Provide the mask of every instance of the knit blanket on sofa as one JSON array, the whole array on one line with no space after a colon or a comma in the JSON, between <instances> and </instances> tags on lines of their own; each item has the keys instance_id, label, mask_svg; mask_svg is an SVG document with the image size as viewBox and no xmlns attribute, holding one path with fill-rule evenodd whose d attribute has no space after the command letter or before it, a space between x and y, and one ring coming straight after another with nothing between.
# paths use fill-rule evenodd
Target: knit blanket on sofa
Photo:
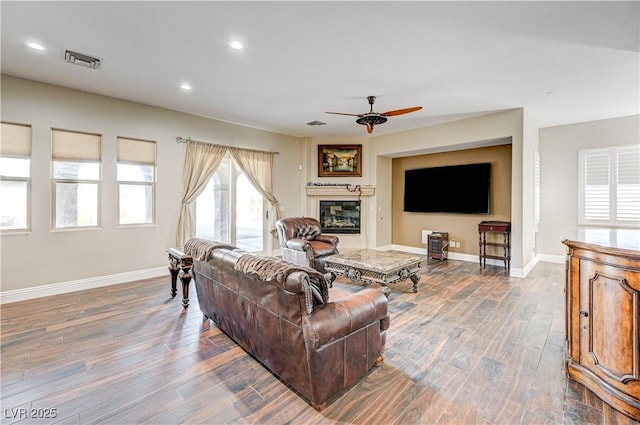
<instances>
[{"instance_id":1,"label":"knit blanket on sofa","mask_svg":"<svg viewBox=\"0 0 640 425\"><path fill-rule=\"evenodd\" d=\"M184 250L185 254L192 256L193 259L199 261L204 261L208 260L213 250L220 248L235 249L234 246L213 241L205 239L197 238L192 238L185 243Z\"/></svg>"},{"instance_id":2,"label":"knit blanket on sofa","mask_svg":"<svg viewBox=\"0 0 640 425\"><path fill-rule=\"evenodd\" d=\"M327 302L329 298L328 289L328 285L324 275L314 269L307 267L294 264L281 258L260 256L251 254L247 254L239 258L234 267L236 271L242 272L263 281L276 281L280 283L284 282L289 274L298 271L306 272L309 276L310 284L311 300L314 306L321 305Z\"/></svg>"}]
</instances>

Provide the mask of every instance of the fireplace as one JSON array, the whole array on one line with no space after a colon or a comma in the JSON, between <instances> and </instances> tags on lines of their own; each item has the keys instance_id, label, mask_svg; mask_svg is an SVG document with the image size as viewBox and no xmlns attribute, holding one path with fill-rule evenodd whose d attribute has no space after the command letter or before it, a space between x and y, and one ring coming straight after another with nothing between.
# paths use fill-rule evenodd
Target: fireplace
<instances>
[{"instance_id":1,"label":"fireplace","mask_svg":"<svg viewBox=\"0 0 640 425\"><path fill-rule=\"evenodd\" d=\"M329 201L325 200L320 200L319 217L322 233L345 234L360 234L360 222L361 218L360 209L360 201L345 201L333 200Z\"/></svg>"}]
</instances>

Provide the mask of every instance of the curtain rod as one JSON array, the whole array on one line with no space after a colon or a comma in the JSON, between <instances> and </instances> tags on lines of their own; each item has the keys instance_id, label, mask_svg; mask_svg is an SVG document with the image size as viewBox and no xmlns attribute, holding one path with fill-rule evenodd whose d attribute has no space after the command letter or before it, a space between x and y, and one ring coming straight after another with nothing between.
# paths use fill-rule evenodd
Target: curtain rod
<instances>
[{"instance_id":1,"label":"curtain rod","mask_svg":"<svg viewBox=\"0 0 640 425\"><path fill-rule=\"evenodd\" d=\"M236 148L245 150L249 151L264 152L276 154L279 154L279 152L267 151L252 149L245 148L241 148L234 146L224 145L220 145L218 146L223 146L229 148L235 147ZM176 143L177 143L199 142L198 141L191 138L192 137L183 138L178 136L177 138L176 136ZM201 142L204 143L209 143L207 142Z\"/></svg>"}]
</instances>

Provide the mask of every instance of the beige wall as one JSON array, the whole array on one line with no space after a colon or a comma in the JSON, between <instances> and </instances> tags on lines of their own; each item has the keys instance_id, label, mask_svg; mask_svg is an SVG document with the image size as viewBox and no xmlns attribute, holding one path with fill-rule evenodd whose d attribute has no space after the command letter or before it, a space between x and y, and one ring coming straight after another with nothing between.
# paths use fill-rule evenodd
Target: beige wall
<instances>
[{"instance_id":1,"label":"beige wall","mask_svg":"<svg viewBox=\"0 0 640 425\"><path fill-rule=\"evenodd\" d=\"M280 152L275 159L275 193L284 209L284 215L302 214L299 195L304 179L299 168L302 145L300 139L167 110L10 77L2 76L1 120L32 125L32 133L31 232L27 234L2 234L1 239L1 291L7 291L129 273L135 271L166 267L166 249L174 246L181 191L185 144L176 144L177 136L223 144ZM101 189L101 229L88 230L51 231L50 131L52 127L99 133L103 136L103 181ZM156 224L152 226L117 227L117 187L115 183L116 136L138 138L157 141L157 205Z\"/></svg>"},{"instance_id":2,"label":"beige wall","mask_svg":"<svg viewBox=\"0 0 640 425\"><path fill-rule=\"evenodd\" d=\"M2 76L2 120L32 125L33 148L32 165L32 231L27 234L4 234L0 236L1 292L21 289L166 267L165 250L174 244L185 145L175 143L176 136L257 149L278 151L275 167L276 195L280 201L283 216L307 215L310 208L304 185L309 181L374 185L377 191L368 203L367 234L366 246L371 248L406 243L394 235L395 229L404 224L394 219L393 158L417 156L437 152L450 152L511 141L511 178L512 268L523 270L531 263L535 233L532 204L533 154L539 148L541 159L541 221L538 231L538 252L543 255L564 255L563 247L559 242L563 234L577 226L577 152L579 148L639 144L639 116L634 116L542 129L538 132L536 125L521 108L389 135L343 139L299 139L186 114L10 77ZM50 231L50 127L101 133L103 138L102 228L96 230ZM158 144L157 220L154 226L120 228L116 225L115 140L117 136L156 140ZM363 144L363 176L358 178L317 178L317 144ZM459 252L477 254L473 251L476 228L459 233L452 222L423 224L448 231L463 244ZM409 236L418 242L407 241L408 246L421 246L418 231Z\"/></svg>"},{"instance_id":3,"label":"beige wall","mask_svg":"<svg viewBox=\"0 0 640 425\"><path fill-rule=\"evenodd\" d=\"M425 247L421 240L421 229L428 229L449 232L449 239L461 242L461 248L449 248L450 251L478 255L478 222L485 220L494 220L511 221L511 145L501 145L488 147L397 158L393 159L392 168L392 244L416 247ZM491 164L490 214L464 214L416 213L403 211L404 178L405 170L413 169L487 162ZM446 184L448 182L427 182L424 188L423 196L429 196L429 184Z\"/></svg>"},{"instance_id":4,"label":"beige wall","mask_svg":"<svg viewBox=\"0 0 640 425\"><path fill-rule=\"evenodd\" d=\"M565 256L565 246L560 243L563 238L578 227L578 151L582 149L640 144L640 115L623 117L540 129L541 185L541 220L539 228L538 252L543 255L552 256Z\"/></svg>"},{"instance_id":5,"label":"beige wall","mask_svg":"<svg viewBox=\"0 0 640 425\"><path fill-rule=\"evenodd\" d=\"M525 257L523 250L525 236L522 232L532 232L531 226L523 226L523 167L525 150L528 156L528 150L523 149L523 119L524 113L522 109L510 110L404 132L375 137L370 140L370 157L398 157L411 156L437 152L446 152L499 144L504 144L506 140L511 140L511 178L512 258L512 274L516 276L526 275L530 262L524 263ZM392 174L384 169L391 166L391 161L372 161L370 166L381 167L375 170L376 198L376 206L384 211L385 206L392 204L392 190L390 185L380 180ZM380 217L375 226L377 246L392 245L391 232L385 233L384 229L392 224L386 217ZM477 227L472 233L477 237ZM465 236L465 240L473 238L473 236ZM526 239L531 239L532 235L526 235Z\"/></svg>"}]
</instances>

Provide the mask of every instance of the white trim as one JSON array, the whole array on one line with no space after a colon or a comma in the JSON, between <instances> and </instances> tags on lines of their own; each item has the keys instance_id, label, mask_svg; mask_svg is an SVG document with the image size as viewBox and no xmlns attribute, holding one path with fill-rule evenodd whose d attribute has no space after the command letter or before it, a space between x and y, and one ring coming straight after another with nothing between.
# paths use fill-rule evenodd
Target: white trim
<instances>
[{"instance_id":1,"label":"white trim","mask_svg":"<svg viewBox=\"0 0 640 425\"><path fill-rule=\"evenodd\" d=\"M522 278L526 277L531 270L540 262L547 262L561 264L565 262L565 256L560 255L538 254L523 269L517 268L511 268L509 276ZM426 248L408 246L391 244L389 245L381 246L374 249L385 251L394 250L420 255L427 255ZM479 265L479 259L477 255L448 251L448 258L454 260L477 263ZM491 259L487 259L487 264L498 266L503 266L503 261Z\"/></svg>"},{"instance_id":2,"label":"white trim","mask_svg":"<svg viewBox=\"0 0 640 425\"><path fill-rule=\"evenodd\" d=\"M532 269L537 265L539 261L539 257L537 255L523 268L525 269L514 269L514 271L512 271L511 275L517 277L525 278ZM522 273L521 275L517 274L521 272Z\"/></svg>"},{"instance_id":3,"label":"white trim","mask_svg":"<svg viewBox=\"0 0 640 425\"><path fill-rule=\"evenodd\" d=\"M565 263L566 259L566 256L562 255L561 255L539 254L538 257L540 261L554 263L561 264Z\"/></svg>"},{"instance_id":4,"label":"white trim","mask_svg":"<svg viewBox=\"0 0 640 425\"><path fill-rule=\"evenodd\" d=\"M96 277L64 282L43 285L34 287L12 290L0 292L0 305L10 303L43 297L67 293L128 282L144 279L166 276L168 286L170 283L170 275L166 266L159 267Z\"/></svg>"},{"instance_id":5,"label":"white trim","mask_svg":"<svg viewBox=\"0 0 640 425\"><path fill-rule=\"evenodd\" d=\"M384 251L392 250L410 253L420 255L427 255L426 247L424 248L409 246L400 245L394 244L385 246L376 248L376 249L381 250L386 250Z\"/></svg>"},{"instance_id":6,"label":"white trim","mask_svg":"<svg viewBox=\"0 0 640 425\"><path fill-rule=\"evenodd\" d=\"M427 248L423 248L408 246L392 244L387 246L376 248L383 250L396 250L421 255L427 255ZM453 252L448 250L448 259L469 262L479 264L479 258L477 255ZM524 278L529 271L537 264L537 259L535 259L524 269L510 267L510 276L513 277ZM504 265L502 260L487 259L487 265L502 266Z\"/></svg>"}]
</instances>

